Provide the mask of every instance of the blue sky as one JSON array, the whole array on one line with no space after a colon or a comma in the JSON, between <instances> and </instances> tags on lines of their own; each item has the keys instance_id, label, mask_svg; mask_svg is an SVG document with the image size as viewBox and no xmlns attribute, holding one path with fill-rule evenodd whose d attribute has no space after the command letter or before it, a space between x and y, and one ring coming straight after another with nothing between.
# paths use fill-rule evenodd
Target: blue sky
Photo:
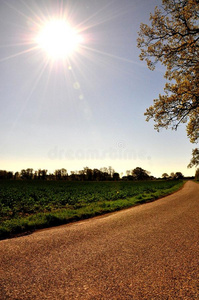
<instances>
[{"instance_id":1,"label":"blue sky","mask_svg":"<svg viewBox=\"0 0 199 300\"><path fill-rule=\"evenodd\" d=\"M15 171L30 167L35 169L45 168L52 172L58 168L66 168L68 172L82 169L83 167L98 168L111 166L117 171L125 175L125 171L139 166L149 171L155 176L160 176L165 172L169 173L179 171L186 175L194 175L195 169L186 169L191 157L191 152L194 147L189 141L186 135L186 129L184 125L180 126L178 131L164 130L158 133L153 128L153 121L146 122L144 114L146 109L163 90L165 82L164 75L164 69L160 64L153 72L148 69L145 63L139 60L140 51L137 47L137 34L141 22L148 23L150 12L154 11L155 6L161 4L161 0L117 0L109 1L105 0L47 1L31 0L27 1L1 0L0 5L0 138L0 169ZM83 44L67 58L54 60L47 58L47 53L43 50L36 48L34 37L41 25L51 18L57 18L61 13L72 26L79 29L84 40Z\"/></svg>"}]
</instances>

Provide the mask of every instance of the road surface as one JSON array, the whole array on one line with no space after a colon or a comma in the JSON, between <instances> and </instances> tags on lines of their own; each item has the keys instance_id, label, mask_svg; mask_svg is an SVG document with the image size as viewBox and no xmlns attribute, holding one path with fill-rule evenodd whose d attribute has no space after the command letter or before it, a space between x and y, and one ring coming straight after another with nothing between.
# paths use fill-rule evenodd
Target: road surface
<instances>
[{"instance_id":1,"label":"road surface","mask_svg":"<svg viewBox=\"0 0 199 300\"><path fill-rule=\"evenodd\" d=\"M36 232L30 235L12 239L0 241L0 299L32 299L50 299L54 300L87 299L148 299L199 299L199 184L188 181L181 190L174 194L154 202L88 220Z\"/></svg>"}]
</instances>

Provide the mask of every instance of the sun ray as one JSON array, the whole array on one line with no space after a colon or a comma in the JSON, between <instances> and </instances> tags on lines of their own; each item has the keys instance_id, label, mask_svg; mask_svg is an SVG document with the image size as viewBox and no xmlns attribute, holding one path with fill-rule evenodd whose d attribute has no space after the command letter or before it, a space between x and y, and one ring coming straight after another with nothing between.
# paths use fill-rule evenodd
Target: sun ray
<instances>
[{"instance_id":1,"label":"sun ray","mask_svg":"<svg viewBox=\"0 0 199 300\"><path fill-rule=\"evenodd\" d=\"M31 13L35 18L35 20L32 18L27 18L31 21L37 26L42 26L46 20L47 19L46 15L42 12L40 8L38 8L39 14L38 14L32 9L30 7L25 1L21 0L20 0L23 4ZM35 4L36 6L36 3ZM35 21L36 20L38 21Z\"/></svg>"},{"instance_id":2,"label":"sun ray","mask_svg":"<svg viewBox=\"0 0 199 300\"><path fill-rule=\"evenodd\" d=\"M25 42L16 43L12 44L0 45L0 48L3 48L16 47L24 46L33 45L33 42L31 41L27 42L29 41Z\"/></svg>"},{"instance_id":3,"label":"sun ray","mask_svg":"<svg viewBox=\"0 0 199 300\"><path fill-rule=\"evenodd\" d=\"M26 54L33 51L38 50L38 46L36 46L31 48L30 48L19 52L11 55L4 58L0 59L0 62L3 62L10 59L15 58L24 54Z\"/></svg>"},{"instance_id":4,"label":"sun ray","mask_svg":"<svg viewBox=\"0 0 199 300\"><path fill-rule=\"evenodd\" d=\"M27 20L32 22L36 24L36 22L33 18L27 17L28 16L21 11L17 9L17 8L6 1L7 2L4 2L6 5L15 11L20 15L22 16Z\"/></svg>"},{"instance_id":5,"label":"sun ray","mask_svg":"<svg viewBox=\"0 0 199 300\"><path fill-rule=\"evenodd\" d=\"M89 21L96 17L99 13L107 9L111 4L112 3L109 3L103 7L96 12L80 23L79 22L78 27L80 27L80 28ZM83 32L85 29L89 29L89 28L97 26L98 22L97 24L83 28L82 27Z\"/></svg>"},{"instance_id":6,"label":"sun ray","mask_svg":"<svg viewBox=\"0 0 199 300\"><path fill-rule=\"evenodd\" d=\"M80 46L82 47L82 48L95 53L99 54L115 59L129 63L134 64L141 66L143 66L143 64L139 62L135 61L122 57L106 52L92 48L85 45Z\"/></svg>"},{"instance_id":7,"label":"sun ray","mask_svg":"<svg viewBox=\"0 0 199 300\"><path fill-rule=\"evenodd\" d=\"M26 107L30 100L34 92L35 91L39 81L44 73L44 72L47 67L48 63L47 61L43 63L43 64L40 68L38 74L36 75L36 79L34 83L33 81L33 84L28 96L27 97L24 102L21 108L16 116L15 120L13 120L12 125L8 132L7 138L4 141L4 143L1 143L0 150L3 149L3 148L7 143L8 142L11 135L14 131L20 119L24 112Z\"/></svg>"},{"instance_id":8,"label":"sun ray","mask_svg":"<svg viewBox=\"0 0 199 300\"><path fill-rule=\"evenodd\" d=\"M48 61L45 61L41 66L38 71L35 77L35 82L33 82L33 84L28 96L27 97L16 120L14 124L15 126L17 123L17 122L21 116L24 111L26 106L30 100L34 92L35 91L38 84L44 73L46 68L47 68L48 64Z\"/></svg>"},{"instance_id":9,"label":"sun ray","mask_svg":"<svg viewBox=\"0 0 199 300\"><path fill-rule=\"evenodd\" d=\"M114 1L112 1L93 14L83 21L78 24L76 28L80 28L80 32L84 32L90 29L98 26L105 23L110 21L120 16L124 15L128 12L129 8L129 7L125 9L124 7L117 9L114 12L113 10L109 11L106 9L114 3ZM99 20L96 20L96 16L97 16L104 11L106 11L106 14L103 14ZM85 24L95 18L95 22L93 22L86 26ZM108 12L108 16L107 14Z\"/></svg>"},{"instance_id":10,"label":"sun ray","mask_svg":"<svg viewBox=\"0 0 199 300\"><path fill-rule=\"evenodd\" d=\"M92 53L100 54L102 56L108 57L114 60L116 60L122 62L128 63L139 66L140 67L146 69L146 67L142 62L138 61L131 60L124 57L119 56L117 55L111 54L107 52L95 49L96 48L89 47L85 45L81 45L81 48L86 50ZM166 71L163 68L159 67L157 67L156 70L157 71L163 74ZM93 59L93 62L96 63L96 60ZM87 57L90 57L88 56L90 55L86 54ZM83 53L82 54L83 56Z\"/></svg>"}]
</instances>

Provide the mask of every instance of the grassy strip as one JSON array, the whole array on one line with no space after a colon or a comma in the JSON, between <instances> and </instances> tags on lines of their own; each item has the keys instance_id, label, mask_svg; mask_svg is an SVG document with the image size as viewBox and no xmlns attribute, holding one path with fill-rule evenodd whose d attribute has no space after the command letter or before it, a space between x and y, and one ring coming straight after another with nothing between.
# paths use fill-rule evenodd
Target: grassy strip
<instances>
[{"instance_id":1,"label":"grassy strip","mask_svg":"<svg viewBox=\"0 0 199 300\"><path fill-rule=\"evenodd\" d=\"M172 188L162 190L158 190L155 192L145 192L141 194L131 197L124 199L120 199L109 201L108 200L89 203L85 203L85 206L80 208L74 209L58 209L54 211L46 213L38 213L24 217L20 217L2 222L0 226L0 239L10 238L18 235L27 234L37 229L46 228L59 225L66 224L70 222L81 220L89 218L111 212L134 206L140 204L153 201L160 198L170 194L178 190L183 186L184 182L177 182Z\"/></svg>"}]
</instances>

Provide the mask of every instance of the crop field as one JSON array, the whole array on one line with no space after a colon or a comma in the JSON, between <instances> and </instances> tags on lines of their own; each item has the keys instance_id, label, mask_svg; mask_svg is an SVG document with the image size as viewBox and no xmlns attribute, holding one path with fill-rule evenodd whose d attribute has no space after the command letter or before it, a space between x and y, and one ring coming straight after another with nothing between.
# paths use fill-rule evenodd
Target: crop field
<instances>
[{"instance_id":1,"label":"crop field","mask_svg":"<svg viewBox=\"0 0 199 300\"><path fill-rule=\"evenodd\" d=\"M17 234L28 233L36 229L59 225L74 221L83 219L133 206L139 204L155 200L161 197L169 194L179 189L183 185L183 181L140 181L96 182L79 182L57 181L39 181L34 180L26 181L2 180L0 183L0 239L14 236Z\"/></svg>"}]
</instances>

